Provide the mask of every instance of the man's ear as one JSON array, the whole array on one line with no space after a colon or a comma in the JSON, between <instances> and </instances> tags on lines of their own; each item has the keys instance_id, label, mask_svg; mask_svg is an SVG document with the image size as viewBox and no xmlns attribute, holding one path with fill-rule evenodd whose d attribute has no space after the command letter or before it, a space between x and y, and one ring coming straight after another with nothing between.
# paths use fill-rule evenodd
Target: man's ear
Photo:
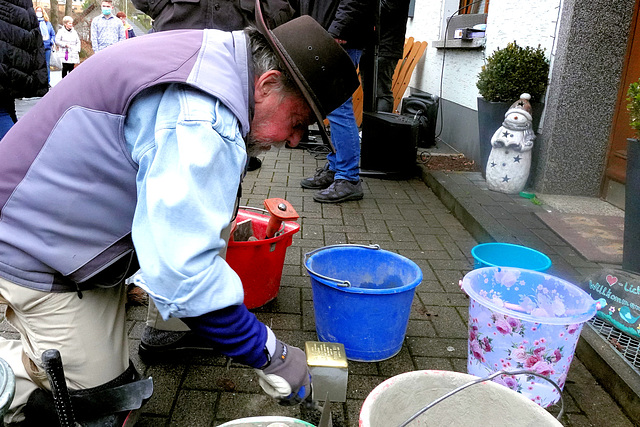
<instances>
[{"instance_id":1,"label":"man's ear","mask_svg":"<svg viewBox=\"0 0 640 427\"><path fill-rule=\"evenodd\" d=\"M278 88L280 82L279 77L280 79L281 72L276 70L269 70L260 76L256 78L255 84L254 95L255 102L260 102L270 94L273 90Z\"/></svg>"}]
</instances>

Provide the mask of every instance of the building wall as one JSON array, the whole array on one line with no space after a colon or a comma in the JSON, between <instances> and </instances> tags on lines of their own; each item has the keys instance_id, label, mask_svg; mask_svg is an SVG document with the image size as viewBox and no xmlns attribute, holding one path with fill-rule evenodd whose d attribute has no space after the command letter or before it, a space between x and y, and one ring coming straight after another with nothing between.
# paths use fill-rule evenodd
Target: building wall
<instances>
[{"instance_id":1,"label":"building wall","mask_svg":"<svg viewBox=\"0 0 640 427\"><path fill-rule=\"evenodd\" d=\"M591 196L599 196L614 113L624 62L635 0L591 0L587 3L576 0L564 0L561 23L545 113L543 131L536 141L539 146L539 160L532 168L535 190L543 193Z\"/></svg>"},{"instance_id":2,"label":"building wall","mask_svg":"<svg viewBox=\"0 0 640 427\"><path fill-rule=\"evenodd\" d=\"M477 76L485 62L485 58L498 48L504 48L509 42L514 41L523 46L540 46L546 49L550 57L553 45L560 0L492 0L489 8L487 22L486 45L484 49L436 49L433 45L435 40L441 39L447 20L457 9L458 0L448 0L434 1L416 0L414 17L408 21L407 35L419 40L427 40L429 44L424 56L415 69L410 85L410 90L432 93L443 98L442 127L438 127L441 139L474 160L479 161L477 122L477 102L478 92L476 86Z\"/></svg>"},{"instance_id":3,"label":"building wall","mask_svg":"<svg viewBox=\"0 0 640 427\"><path fill-rule=\"evenodd\" d=\"M477 127L477 77L487 55L515 40L520 46L544 47L551 62L550 83L545 102L545 110L538 131L530 182L536 191L552 194L598 196L605 165L609 137L624 61L629 31L635 0L591 0L587 2L572 0L492 0L488 12L485 48L476 50L433 48L433 41L440 39L449 16L456 10L458 0L425 1L416 0L415 15L408 23L407 35L429 42L429 47L414 72L410 85L410 92L423 91L443 97L442 128L438 127L440 139L479 162Z\"/></svg>"}]
</instances>

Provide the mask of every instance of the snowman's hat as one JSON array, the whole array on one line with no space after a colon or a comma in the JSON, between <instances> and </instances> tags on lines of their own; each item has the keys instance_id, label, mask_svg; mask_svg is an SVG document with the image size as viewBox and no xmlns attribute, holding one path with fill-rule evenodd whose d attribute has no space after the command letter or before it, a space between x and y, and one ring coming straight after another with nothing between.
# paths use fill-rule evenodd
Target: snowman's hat
<instances>
[{"instance_id":1,"label":"snowman's hat","mask_svg":"<svg viewBox=\"0 0 640 427\"><path fill-rule=\"evenodd\" d=\"M528 120L532 121L532 109L531 105L529 101L531 98L530 94L524 92L520 97L520 99L513 103L510 107L505 114L505 117L512 113L520 113L524 115Z\"/></svg>"}]
</instances>

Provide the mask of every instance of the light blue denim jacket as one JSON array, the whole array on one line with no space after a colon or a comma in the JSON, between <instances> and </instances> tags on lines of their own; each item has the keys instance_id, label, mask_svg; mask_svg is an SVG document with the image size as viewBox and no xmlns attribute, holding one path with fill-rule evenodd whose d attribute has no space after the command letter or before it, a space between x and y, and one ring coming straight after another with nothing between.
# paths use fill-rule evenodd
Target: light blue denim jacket
<instances>
[{"instance_id":1,"label":"light blue denim jacket","mask_svg":"<svg viewBox=\"0 0 640 427\"><path fill-rule=\"evenodd\" d=\"M237 119L220 101L183 83L150 88L138 95L130 107L124 127L126 144L134 161L138 163L137 184L138 198L132 228L132 235L146 283L146 290L153 298L163 317L191 317L243 303L243 289L239 277L219 255L225 244L220 232L228 226L234 213L234 204L247 156L244 142Z\"/></svg>"}]
</instances>

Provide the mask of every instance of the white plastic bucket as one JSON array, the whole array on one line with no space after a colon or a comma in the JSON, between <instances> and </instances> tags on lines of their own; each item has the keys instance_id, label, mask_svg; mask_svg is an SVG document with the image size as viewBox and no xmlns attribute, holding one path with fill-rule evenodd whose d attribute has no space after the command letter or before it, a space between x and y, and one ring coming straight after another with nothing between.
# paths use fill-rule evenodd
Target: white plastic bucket
<instances>
[{"instance_id":1,"label":"white plastic bucket","mask_svg":"<svg viewBox=\"0 0 640 427\"><path fill-rule=\"evenodd\" d=\"M4 359L0 358L0 422L2 421L2 417L10 407L15 393L15 376L10 366Z\"/></svg>"},{"instance_id":2,"label":"white plastic bucket","mask_svg":"<svg viewBox=\"0 0 640 427\"><path fill-rule=\"evenodd\" d=\"M410 423L411 427L432 426L436 427L456 426L527 427L563 426L551 414L522 395L491 381L485 381L469 387L445 399L433 406ZM419 411L432 402L459 387L479 379L471 375L447 371L424 370L409 372L390 378L379 385L367 396L360 413L359 427L396 427L401 425Z\"/></svg>"}]
</instances>

